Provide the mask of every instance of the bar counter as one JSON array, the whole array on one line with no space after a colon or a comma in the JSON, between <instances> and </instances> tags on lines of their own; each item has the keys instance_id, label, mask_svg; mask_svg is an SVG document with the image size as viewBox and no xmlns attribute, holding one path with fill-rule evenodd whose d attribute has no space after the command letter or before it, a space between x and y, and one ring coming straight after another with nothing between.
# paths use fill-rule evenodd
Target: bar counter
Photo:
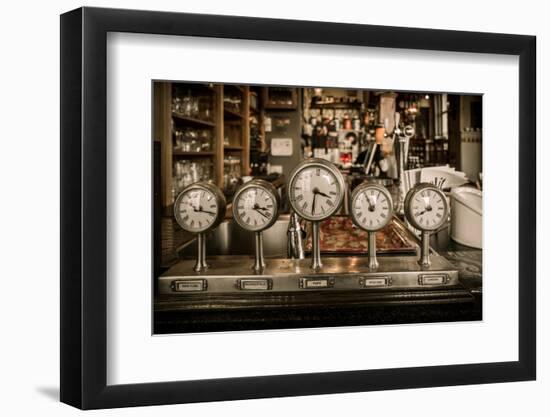
<instances>
[{"instance_id":1,"label":"bar counter","mask_svg":"<svg viewBox=\"0 0 550 417\"><path fill-rule=\"evenodd\" d=\"M460 288L455 288L420 291L392 290L372 292L309 291L307 295L290 293L258 294L209 294L187 295L181 298L171 296L155 296L155 333L201 332L334 326L388 324L482 320L482 256L479 250L460 245L450 239L448 229L444 229L431 237L431 246L433 250L443 256L459 271ZM250 265L253 259L250 255Z\"/></svg>"}]
</instances>

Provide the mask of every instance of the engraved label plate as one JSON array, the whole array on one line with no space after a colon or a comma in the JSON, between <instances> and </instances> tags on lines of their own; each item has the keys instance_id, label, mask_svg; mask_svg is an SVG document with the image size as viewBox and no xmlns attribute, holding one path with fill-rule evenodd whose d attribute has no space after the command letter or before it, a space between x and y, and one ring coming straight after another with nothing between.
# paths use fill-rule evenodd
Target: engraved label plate
<instances>
[{"instance_id":1,"label":"engraved label plate","mask_svg":"<svg viewBox=\"0 0 550 417\"><path fill-rule=\"evenodd\" d=\"M448 278L446 274L432 274L428 275L420 275L418 281L420 285L444 285L448 282Z\"/></svg>"},{"instance_id":2,"label":"engraved label plate","mask_svg":"<svg viewBox=\"0 0 550 417\"><path fill-rule=\"evenodd\" d=\"M238 288L242 290L272 290L272 279L242 279L238 281Z\"/></svg>"},{"instance_id":3,"label":"engraved label plate","mask_svg":"<svg viewBox=\"0 0 550 417\"><path fill-rule=\"evenodd\" d=\"M391 278L387 276L378 276L380 277L375 277L365 278L361 279L362 285L365 287L374 287L387 286L391 285Z\"/></svg>"},{"instance_id":4,"label":"engraved label plate","mask_svg":"<svg viewBox=\"0 0 550 417\"><path fill-rule=\"evenodd\" d=\"M300 287L306 289L313 289L330 288L334 286L334 278L300 278Z\"/></svg>"},{"instance_id":5,"label":"engraved label plate","mask_svg":"<svg viewBox=\"0 0 550 417\"><path fill-rule=\"evenodd\" d=\"M207 281L203 279L194 279L192 280L178 280L172 281L171 285L172 291L177 292L182 292L205 291L207 288Z\"/></svg>"}]
</instances>

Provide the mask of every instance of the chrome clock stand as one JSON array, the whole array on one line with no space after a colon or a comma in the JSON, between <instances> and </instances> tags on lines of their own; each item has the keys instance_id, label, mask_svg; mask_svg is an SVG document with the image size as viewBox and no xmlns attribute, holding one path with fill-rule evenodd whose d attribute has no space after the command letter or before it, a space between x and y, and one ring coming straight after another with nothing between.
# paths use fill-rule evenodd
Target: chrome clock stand
<instances>
[{"instance_id":1,"label":"chrome clock stand","mask_svg":"<svg viewBox=\"0 0 550 417\"><path fill-rule=\"evenodd\" d=\"M431 266L431 262L429 254L430 252L430 247L429 242L430 232L428 231L423 231L421 237L421 252L420 257L418 261L419 265L423 268L428 268Z\"/></svg>"},{"instance_id":2,"label":"chrome clock stand","mask_svg":"<svg viewBox=\"0 0 550 417\"><path fill-rule=\"evenodd\" d=\"M224 196L220 189L211 183L200 181L192 184L184 188L176 198L174 204L174 216L176 221L183 230L197 235L197 255L196 262L193 268L194 272L201 272L210 268L206 262L206 243L205 234L219 225L225 216L226 208L226 201Z\"/></svg>"},{"instance_id":3,"label":"chrome clock stand","mask_svg":"<svg viewBox=\"0 0 550 417\"><path fill-rule=\"evenodd\" d=\"M261 273L265 269L266 265L264 257L263 246L263 236L262 231L256 231L255 234L255 261L253 266L253 270L257 273Z\"/></svg>"},{"instance_id":4,"label":"chrome clock stand","mask_svg":"<svg viewBox=\"0 0 550 417\"><path fill-rule=\"evenodd\" d=\"M372 231L368 231L368 266L369 270L374 270L378 269L379 265L376 254L376 232Z\"/></svg>"},{"instance_id":5,"label":"chrome clock stand","mask_svg":"<svg viewBox=\"0 0 550 417\"><path fill-rule=\"evenodd\" d=\"M321 259L320 240L320 222L329 218L339 210L343 203L345 190L345 181L342 173L334 164L326 160L318 158L310 158L302 161L291 172L287 188L289 203L293 211L304 220L311 222L312 238L312 252L311 269L315 271L321 270L323 266ZM323 205L318 202L321 197L325 199Z\"/></svg>"},{"instance_id":6,"label":"chrome clock stand","mask_svg":"<svg viewBox=\"0 0 550 417\"><path fill-rule=\"evenodd\" d=\"M263 249L263 231L266 230L274 224L278 217L280 202L279 194L272 184L260 179L255 179L244 184L239 187L234 195L232 208L234 221L243 229L254 233L255 249L254 263L252 268L256 274L261 274L266 267ZM258 195L262 196L261 204L258 201Z\"/></svg>"},{"instance_id":7,"label":"chrome clock stand","mask_svg":"<svg viewBox=\"0 0 550 417\"><path fill-rule=\"evenodd\" d=\"M355 188L351 195L350 202L351 210L350 208L351 217L356 226L368 233L368 269L371 271L378 270L379 264L376 255L376 232L386 226L391 220L393 213L393 204L391 195L386 188L376 184L365 182Z\"/></svg>"},{"instance_id":8,"label":"chrome clock stand","mask_svg":"<svg viewBox=\"0 0 550 417\"><path fill-rule=\"evenodd\" d=\"M203 233L199 233L197 236L197 257L195 265L193 269L194 271L199 272L207 270L209 266L206 261L206 241L205 237Z\"/></svg>"},{"instance_id":9,"label":"chrome clock stand","mask_svg":"<svg viewBox=\"0 0 550 417\"><path fill-rule=\"evenodd\" d=\"M321 260L320 239L320 223L317 221L312 221L312 256L311 269L316 270L316 271L321 269L323 265Z\"/></svg>"},{"instance_id":10,"label":"chrome clock stand","mask_svg":"<svg viewBox=\"0 0 550 417\"><path fill-rule=\"evenodd\" d=\"M420 249L421 251L418 263L422 269L428 269L432 264L430 257L430 247L429 243L430 233L435 231L444 226L447 221L449 212L449 208L446 197L442 190L430 183L419 183L407 193L404 204L405 217L412 226L421 232L421 244ZM423 210L416 205L423 205ZM432 216L427 218L423 216ZM424 201L422 203L419 199Z\"/></svg>"}]
</instances>

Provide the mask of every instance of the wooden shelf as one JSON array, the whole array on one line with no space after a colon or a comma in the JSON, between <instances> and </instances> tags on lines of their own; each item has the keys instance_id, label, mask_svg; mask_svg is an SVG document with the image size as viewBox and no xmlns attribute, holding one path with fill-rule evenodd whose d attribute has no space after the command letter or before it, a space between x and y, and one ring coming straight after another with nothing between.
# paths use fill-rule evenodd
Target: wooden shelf
<instances>
[{"instance_id":1,"label":"wooden shelf","mask_svg":"<svg viewBox=\"0 0 550 417\"><path fill-rule=\"evenodd\" d=\"M296 104L286 104L288 105L282 104L272 103L268 102L267 104L266 102L265 109L268 110L292 110L296 109Z\"/></svg>"},{"instance_id":2,"label":"wooden shelf","mask_svg":"<svg viewBox=\"0 0 550 417\"><path fill-rule=\"evenodd\" d=\"M213 156L215 153L212 151L189 152L186 152L174 150L173 151L172 153L174 157L199 157L204 156L202 157L209 156Z\"/></svg>"},{"instance_id":3,"label":"wooden shelf","mask_svg":"<svg viewBox=\"0 0 550 417\"><path fill-rule=\"evenodd\" d=\"M228 116L234 118L242 119L243 117L243 115L242 114L224 107L224 112L225 116Z\"/></svg>"},{"instance_id":4,"label":"wooden shelf","mask_svg":"<svg viewBox=\"0 0 550 417\"><path fill-rule=\"evenodd\" d=\"M180 114L176 112L172 112L172 116L177 120L198 126L209 127L214 127L215 123L213 122L195 118L190 117Z\"/></svg>"},{"instance_id":5,"label":"wooden shelf","mask_svg":"<svg viewBox=\"0 0 550 417\"><path fill-rule=\"evenodd\" d=\"M173 176L173 163L187 159L193 161L206 160L211 162L213 168L212 179L218 187L222 187L224 182L224 155L232 155L241 159L241 175L246 175L250 169L249 143L250 125L250 91L247 85L225 85L221 84L173 82L154 82L154 124L153 128L154 140L160 143L160 188L159 198L162 208L173 204L172 186ZM180 128L186 127L211 130L212 146L208 151L190 152L185 152L180 148L175 148L173 141L173 124ZM190 94L194 97L206 96L212 99L211 119L205 120L198 117L191 117L172 110L172 100L179 94ZM234 96L242 99L240 107L233 107L225 108L224 98ZM225 136L231 139L229 143L237 145L224 147L224 140ZM231 109L241 109L236 111Z\"/></svg>"},{"instance_id":6,"label":"wooden shelf","mask_svg":"<svg viewBox=\"0 0 550 417\"><path fill-rule=\"evenodd\" d=\"M227 89L231 89L232 88L237 90L244 94L245 91L245 87L241 86L242 85L230 84L226 84L223 86Z\"/></svg>"},{"instance_id":7,"label":"wooden shelf","mask_svg":"<svg viewBox=\"0 0 550 417\"><path fill-rule=\"evenodd\" d=\"M361 105L360 101L355 103L312 103L311 105L311 109L331 109L336 110L341 109L345 110L346 109L361 109Z\"/></svg>"}]
</instances>

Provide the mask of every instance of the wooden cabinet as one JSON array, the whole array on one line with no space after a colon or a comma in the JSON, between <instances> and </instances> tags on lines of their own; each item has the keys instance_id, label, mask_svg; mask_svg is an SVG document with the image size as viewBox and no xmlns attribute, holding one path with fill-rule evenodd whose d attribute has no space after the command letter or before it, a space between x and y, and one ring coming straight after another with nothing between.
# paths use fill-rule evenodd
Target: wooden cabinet
<instances>
[{"instance_id":1,"label":"wooden cabinet","mask_svg":"<svg viewBox=\"0 0 550 417\"><path fill-rule=\"evenodd\" d=\"M186 185L199 180L210 180L223 189L228 187L228 176L237 177L248 174L250 167L250 99L248 86L173 82L155 82L153 94L153 140L160 142L161 164L161 201L163 208L173 204L174 198Z\"/></svg>"},{"instance_id":2,"label":"wooden cabinet","mask_svg":"<svg viewBox=\"0 0 550 417\"><path fill-rule=\"evenodd\" d=\"M249 130L250 152L263 152L266 150L265 131L264 119L265 117L264 104L263 100L264 94L263 95L264 87L250 87L249 92Z\"/></svg>"},{"instance_id":3,"label":"wooden cabinet","mask_svg":"<svg viewBox=\"0 0 550 417\"><path fill-rule=\"evenodd\" d=\"M292 110L297 108L298 96L298 92L297 88L281 87L264 87L263 97L264 101L264 108L272 110L286 110L284 109Z\"/></svg>"}]
</instances>

